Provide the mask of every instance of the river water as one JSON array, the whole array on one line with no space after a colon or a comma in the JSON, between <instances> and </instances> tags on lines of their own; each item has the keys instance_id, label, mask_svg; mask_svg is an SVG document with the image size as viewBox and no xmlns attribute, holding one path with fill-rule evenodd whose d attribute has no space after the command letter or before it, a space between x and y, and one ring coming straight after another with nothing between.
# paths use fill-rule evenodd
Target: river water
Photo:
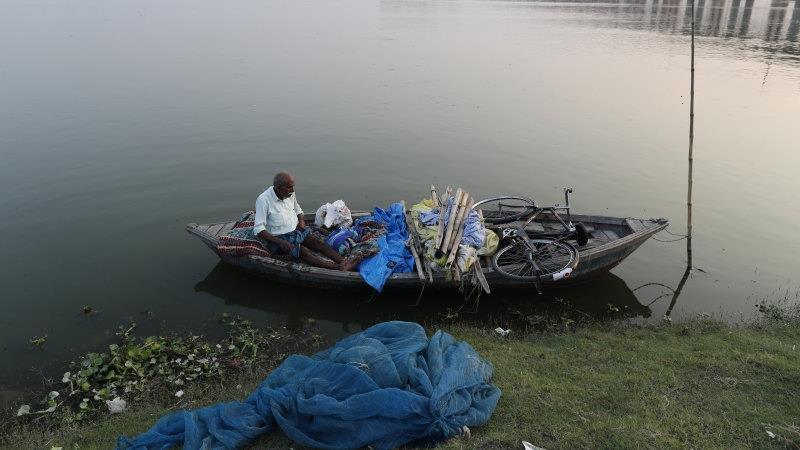
<instances>
[{"instance_id":1,"label":"river water","mask_svg":"<svg viewBox=\"0 0 800 450\"><path fill-rule=\"evenodd\" d=\"M670 218L673 233L685 233L686 217L690 17L684 0L652 0L628 2L390 1L276 1L13 1L5 2L0 23L0 208L4 213L0 266L0 391L9 398L27 382L57 371L73 355L106 346L118 325L134 319L143 333L171 330L212 330L215 317L223 312L246 315L261 324L310 328L333 338L387 318L413 319L458 311L458 302L442 306L429 295L421 299L353 298L274 285L223 266L207 248L184 232L184 223L228 220L247 210L278 169L295 173L299 200L308 212L325 202L343 198L352 209L365 209L402 199L413 202L425 195L430 184L462 186L478 198L499 194L530 194L542 204L561 200L561 186L572 185L575 211L621 216ZM637 320L682 319L706 312L733 321L750 316L760 300L796 300L800 177L800 1L698 0L696 124L694 182L694 270L676 299L671 290L677 288L686 265L686 242L648 242L609 275L585 286L542 297L483 299L477 316L502 324L495 312L508 306L527 314L555 300L592 315L616 309ZM34 349L27 340L47 334L46 345ZM98 311L87 317L80 311L85 304Z\"/></svg>"}]
</instances>

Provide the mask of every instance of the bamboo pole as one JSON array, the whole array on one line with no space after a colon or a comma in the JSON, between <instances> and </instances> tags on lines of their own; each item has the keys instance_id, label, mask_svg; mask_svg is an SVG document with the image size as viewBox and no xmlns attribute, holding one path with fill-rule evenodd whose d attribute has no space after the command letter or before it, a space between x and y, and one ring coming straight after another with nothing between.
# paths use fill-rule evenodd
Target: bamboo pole
<instances>
[{"instance_id":1,"label":"bamboo pole","mask_svg":"<svg viewBox=\"0 0 800 450\"><path fill-rule=\"evenodd\" d=\"M446 253L447 251L447 246L452 236L455 219L457 217L464 193L461 188L458 188L455 195L455 200L451 209L445 234L443 240L439 244L438 248L441 252Z\"/></svg>"},{"instance_id":2,"label":"bamboo pole","mask_svg":"<svg viewBox=\"0 0 800 450\"><path fill-rule=\"evenodd\" d=\"M451 187L447 186L440 204L440 210L435 245L435 249L439 250L438 249L440 245L443 238L445 217L444 216L447 203L449 195L451 191Z\"/></svg>"},{"instance_id":3,"label":"bamboo pole","mask_svg":"<svg viewBox=\"0 0 800 450\"><path fill-rule=\"evenodd\" d=\"M439 202L438 194L437 193L435 185L431 185L431 198L434 207L439 207L440 203Z\"/></svg>"},{"instance_id":4,"label":"bamboo pole","mask_svg":"<svg viewBox=\"0 0 800 450\"><path fill-rule=\"evenodd\" d=\"M450 267L455 259L458 251L460 242L464 231L464 225L471 209L474 204L474 200L470 196L469 202L462 210L459 216L458 221L455 226L457 227L457 231L451 244L449 254L446 262L445 267Z\"/></svg>"},{"instance_id":5,"label":"bamboo pole","mask_svg":"<svg viewBox=\"0 0 800 450\"><path fill-rule=\"evenodd\" d=\"M409 235L409 239L405 244L410 248L420 280L424 282L425 280L425 275L424 275L421 261L417 251L417 242L415 229L409 217L406 213L406 208L405 201L401 200L402 207L405 221Z\"/></svg>"},{"instance_id":6,"label":"bamboo pole","mask_svg":"<svg viewBox=\"0 0 800 450\"><path fill-rule=\"evenodd\" d=\"M452 194L452 188L448 185L444 193L442 194L440 202L440 206L442 205L446 205L447 203L446 199L447 200Z\"/></svg>"},{"instance_id":7,"label":"bamboo pole","mask_svg":"<svg viewBox=\"0 0 800 450\"><path fill-rule=\"evenodd\" d=\"M691 0L691 13L692 17L691 28L691 57L690 80L690 113L689 136L688 169L687 209L687 270L690 270L692 265L692 251L691 247L692 229L692 201L693 167L694 107L694 93L695 69L694 65L695 59L695 19L694 0Z\"/></svg>"},{"instance_id":8,"label":"bamboo pole","mask_svg":"<svg viewBox=\"0 0 800 450\"><path fill-rule=\"evenodd\" d=\"M463 225L465 224L468 213L474 203L473 199L465 193L465 202L463 207L459 209L459 214L456 218L453 234L448 245L448 249L452 248L460 242L460 238L458 237L459 231L463 237Z\"/></svg>"}]
</instances>

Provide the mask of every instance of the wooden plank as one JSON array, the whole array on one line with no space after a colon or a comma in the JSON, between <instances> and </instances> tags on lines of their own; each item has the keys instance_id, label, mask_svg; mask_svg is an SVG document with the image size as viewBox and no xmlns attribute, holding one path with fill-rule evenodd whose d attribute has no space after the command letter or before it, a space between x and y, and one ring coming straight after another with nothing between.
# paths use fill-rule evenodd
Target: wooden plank
<instances>
[{"instance_id":1,"label":"wooden plank","mask_svg":"<svg viewBox=\"0 0 800 450\"><path fill-rule=\"evenodd\" d=\"M597 230L594 232L593 239L600 245L607 243L610 239L605 233L604 230Z\"/></svg>"},{"instance_id":2,"label":"wooden plank","mask_svg":"<svg viewBox=\"0 0 800 450\"><path fill-rule=\"evenodd\" d=\"M590 238L585 246L580 249L581 252L591 249L600 245L606 243L602 241L595 238Z\"/></svg>"},{"instance_id":3,"label":"wooden plank","mask_svg":"<svg viewBox=\"0 0 800 450\"><path fill-rule=\"evenodd\" d=\"M219 232L223 227L226 223L217 223L219 224L214 224L210 226L207 232L212 235L214 236L218 236Z\"/></svg>"},{"instance_id":4,"label":"wooden plank","mask_svg":"<svg viewBox=\"0 0 800 450\"><path fill-rule=\"evenodd\" d=\"M224 235L230 231L236 223L237 222L231 222L224 224L224 225L220 230L217 235L220 236Z\"/></svg>"},{"instance_id":5,"label":"wooden plank","mask_svg":"<svg viewBox=\"0 0 800 450\"><path fill-rule=\"evenodd\" d=\"M616 225L624 225L624 220L620 218L606 216L586 215L582 215L574 214L570 217L573 223L578 222L582 222L586 224L591 223L595 224ZM552 215L547 214L543 214L544 217L552 217ZM565 220L567 218L562 216Z\"/></svg>"},{"instance_id":6,"label":"wooden plank","mask_svg":"<svg viewBox=\"0 0 800 450\"><path fill-rule=\"evenodd\" d=\"M615 241L619 239L620 237L614 231L608 230L603 230L604 233L610 241Z\"/></svg>"},{"instance_id":7,"label":"wooden plank","mask_svg":"<svg viewBox=\"0 0 800 450\"><path fill-rule=\"evenodd\" d=\"M641 220L637 219L626 218L625 220L626 224L630 227L631 231L635 233L641 230L645 229L645 227Z\"/></svg>"},{"instance_id":8,"label":"wooden plank","mask_svg":"<svg viewBox=\"0 0 800 450\"><path fill-rule=\"evenodd\" d=\"M525 228L526 232L539 233L544 233L544 228L542 224L538 222L532 222Z\"/></svg>"}]
</instances>

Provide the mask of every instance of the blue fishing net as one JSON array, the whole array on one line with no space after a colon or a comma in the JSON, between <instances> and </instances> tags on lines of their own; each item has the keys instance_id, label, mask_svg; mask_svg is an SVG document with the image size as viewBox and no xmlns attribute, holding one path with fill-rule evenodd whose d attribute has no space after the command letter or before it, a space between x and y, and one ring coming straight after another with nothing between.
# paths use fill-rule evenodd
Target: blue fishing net
<instances>
[{"instance_id":1,"label":"blue fishing net","mask_svg":"<svg viewBox=\"0 0 800 450\"><path fill-rule=\"evenodd\" d=\"M480 426L489 419L500 396L500 390L491 383L492 365L482 359L469 344L457 341L447 333L438 330L429 340L420 324L394 321L379 324L342 340L329 349L310 357L295 355L289 357L244 401L219 404L191 411L181 411L162 417L151 429L132 439L119 437L118 448L165 449L181 445L188 449L240 448L278 426L289 438L305 446L328 449L350 449L368 446L378 449L388 449L411 443L420 444L435 443L458 435L464 427Z\"/></svg>"}]
</instances>

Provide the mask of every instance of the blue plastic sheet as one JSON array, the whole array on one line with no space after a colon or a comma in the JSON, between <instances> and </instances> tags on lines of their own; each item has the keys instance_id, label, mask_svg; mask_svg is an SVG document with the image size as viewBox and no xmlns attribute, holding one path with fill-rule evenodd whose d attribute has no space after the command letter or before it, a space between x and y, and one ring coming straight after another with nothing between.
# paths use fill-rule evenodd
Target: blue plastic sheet
<instances>
[{"instance_id":1,"label":"blue plastic sheet","mask_svg":"<svg viewBox=\"0 0 800 450\"><path fill-rule=\"evenodd\" d=\"M392 273L412 272L414 268L414 260L413 256L405 244L408 237L403 208L401 203L392 203L387 210L375 207L373 215L358 219L355 223L360 223L364 221L373 220L386 226L386 234L378 239L379 253L363 261L358 268L359 272L364 280L380 293L386 281Z\"/></svg>"},{"instance_id":2,"label":"blue plastic sheet","mask_svg":"<svg viewBox=\"0 0 800 450\"><path fill-rule=\"evenodd\" d=\"M489 419L501 394L499 389L491 384L492 365L482 359L469 344L457 341L449 334L438 330L429 340L420 324L395 321L379 324L342 340L329 349L310 357L295 355L288 358L243 402L222 403L193 411L181 411L163 417L149 430L133 439L119 437L118 449L164 449L182 445L188 449L240 448L278 426L289 438L305 446L328 449L348 449L370 446L377 449L390 449L413 442L418 445L433 444L460 434L464 426L473 427L482 425Z\"/></svg>"}]
</instances>

